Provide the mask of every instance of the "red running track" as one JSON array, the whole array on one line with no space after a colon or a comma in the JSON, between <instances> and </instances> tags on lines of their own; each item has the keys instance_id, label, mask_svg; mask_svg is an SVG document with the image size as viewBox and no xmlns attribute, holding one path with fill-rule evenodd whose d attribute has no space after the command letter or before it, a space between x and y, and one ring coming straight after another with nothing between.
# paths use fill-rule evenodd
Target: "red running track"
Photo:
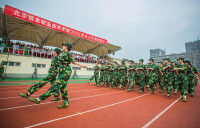
<instances>
[{"instance_id":1,"label":"red running track","mask_svg":"<svg viewBox=\"0 0 200 128\"><path fill-rule=\"evenodd\" d=\"M69 96L70 104L69 108L62 109L60 110L56 108L62 102L51 102L52 96L45 101L38 105L34 104L30 102L24 98L18 97L18 93L27 91L22 91L31 86L16 86L12 87L8 86L0 87L0 116L1 114L0 123L0 127L3 128L40 127L47 128L51 127L58 128L62 127L73 128L81 128L85 127L90 128L122 128L120 127L132 128L134 127L139 128L145 126L155 128L175 128L179 127L184 128L192 127L196 128L200 126L200 101L200 88L198 85L195 89L195 93L194 97L188 97L188 102L185 103L177 99L180 97L180 93L178 94L172 94L171 98L166 97L166 92L162 93L157 92L153 95L146 90L143 94L138 94L138 89L133 92L126 92L126 90L115 89L111 89L104 87L99 87L93 86L94 84L85 83L83 84L69 84L68 88L69 92ZM44 93L48 89L50 85L48 85L37 92L33 95L38 95ZM165 109L166 111L162 113Z\"/></svg>"}]
</instances>

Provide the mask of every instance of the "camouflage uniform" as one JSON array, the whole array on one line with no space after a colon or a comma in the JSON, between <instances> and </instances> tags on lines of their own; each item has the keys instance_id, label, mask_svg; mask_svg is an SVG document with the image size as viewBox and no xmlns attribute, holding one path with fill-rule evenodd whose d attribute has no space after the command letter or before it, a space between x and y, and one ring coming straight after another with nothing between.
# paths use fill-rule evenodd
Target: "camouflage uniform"
<instances>
[{"instance_id":1,"label":"camouflage uniform","mask_svg":"<svg viewBox=\"0 0 200 128\"><path fill-rule=\"evenodd\" d=\"M41 88L46 84L49 82L52 84L50 85L53 85L56 79L56 77L58 73L59 61L59 57L57 56L55 56L51 62L51 64L50 68L48 72L48 75L45 77L38 83L29 88L28 89L28 93L29 91L30 95L37 91ZM58 97L60 96L59 91L58 91L54 93L54 97Z\"/></svg>"},{"instance_id":2,"label":"camouflage uniform","mask_svg":"<svg viewBox=\"0 0 200 128\"><path fill-rule=\"evenodd\" d=\"M118 84L117 86L118 74L118 67L119 69L118 65L114 66L114 64L111 68L112 71L113 69L113 73L111 86L112 89L114 85L117 89ZM117 63L116 62L116 64L117 64Z\"/></svg>"},{"instance_id":3,"label":"camouflage uniform","mask_svg":"<svg viewBox=\"0 0 200 128\"><path fill-rule=\"evenodd\" d=\"M56 92L58 92L60 88L60 91L62 96L63 104L65 104L69 103L68 98L67 83L69 79L72 72L72 70L70 66L69 67L70 63L74 63L74 60L71 53L68 51L66 51L66 52L62 54L63 55L59 58L60 62L59 71L58 79L57 77L55 84L54 82L53 86L48 89L47 92L39 96L39 99L43 101L44 100L49 97Z\"/></svg>"},{"instance_id":4,"label":"camouflage uniform","mask_svg":"<svg viewBox=\"0 0 200 128\"><path fill-rule=\"evenodd\" d=\"M107 64L104 68L104 72L103 85L104 86L106 82L107 88L109 85L109 75L110 71L109 73L110 69L110 66L108 65Z\"/></svg>"},{"instance_id":5,"label":"camouflage uniform","mask_svg":"<svg viewBox=\"0 0 200 128\"><path fill-rule=\"evenodd\" d=\"M173 83L174 93L176 94L178 90L179 86L178 73L178 72L174 70L172 71L173 75ZM177 64L175 64L174 68L177 68Z\"/></svg>"},{"instance_id":6,"label":"camouflage uniform","mask_svg":"<svg viewBox=\"0 0 200 128\"><path fill-rule=\"evenodd\" d=\"M135 75L135 65L129 65L128 69L128 73L129 85L128 91L134 91L134 87Z\"/></svg>"},{"instance_id":7,"label":"camouflage uniform","mask_svg":"<svg viewBox=\"0 0 200 128\"><path fill-rule=\"evenodd\" d=\"M144 92L145 78L145 66L142 64L143 65L139 64L135 67L138 68L142 68L137 70L136 71L137 75L136 73L137 77L140 90L140 92Z\"/></svg>"},{"instance_id":8,"label":"camouflage uniform","mask_svg":"<svg viewBox=\"0 0 200 128\"><path fill-rule=\"evenodd\" d=\"M109 78L107 79L109 79L108 83L111 84L112 84L112 82L114 70L112 70L113 66L114 65L110 65L109 68Z\"/></svg>"},{"instance_id":9,"label":"camouflage uniform","mask_svg":"<svg viewBox=\"0 0 200 128\"><path fill-rule=\"evenodd\" d=\"M196 83L195 73L197 73L197 70L195 68L195 66L194 68L191 64L189 67L189 81L188 88L188 92L193 98L194 92L194 90Z\"/></svg>"},{"instance_id":10,"label":"camouflage uniform","mask_svg":"<svg viewBox=\"0 0 200 128\"><path fill-rule=\"evenodd\" d=\"M165 66L170 66L164 70L164 80L167 90L167 96L170 96L171 94L173 79L173 75L172 70L173 72L173 66L170 62L168 65L166 64L163 65L163 68L167 67Z\"/></svg>"},{"instance_id":11,"label":"camouflage uniform","mask_svg":"<svg viewBox=\"0 0 200 128\"><path fill-rule=\"evenodd\" d=\"M183 70L178 70L179 76L179 84L181 85L179 85L181 89L181 92L182 96L186 96L188 91L189 78L188 73L188 66L185 64L180 64L179 63L178 68L183 68Z\"/></svg>"},{"instance_id":12,"label":"camouflage uniform","mask_svg":"<svg viewBox=\"0 0 200 128\"><path fill-rule=\"evenodd\" d=\"M0 79L1 77L4 81L3 72L4 74L4 66L2 64L0 67Z\"/></svg>"},{"instance_id":13,"label":"camouflage uniform","mask_svg":"<svg viewBox=\"0 0 200 128\"><path fill-rule=\"evenodd\" d=\"M104 67L103 64L100 68L100 73L99 84L103 82L104 80Z\"/></svg>"},{"instance_id":14,"label":"camouflage uniform","mask_svg":"<svg viewBox=\"0 0 200 128\"><path fill-rule=\"evenodd\" d=\"M126 87L127 81L127 67L124 63L124 65L122 65L118 68L120 68L119 72L120 70L120 84L124 89Z\"/></svg>"},{"instance_id":15,"label":"camouflage uniform","mask_svg":"<svg viewBox=\"0 0 200 128\"><path fill-rule=\"evenodd\" d=\"M99 83L99 66L95 66L93 67L94 71L94 75L89 79L90 81L94 79L92 78L95 78L96 85L100 84Z\"/></svg>"},{"instance_id":16,"label":"camouflage uniform","mask_svg":"<svg viewBox=\"0 0 200 128\"><path fill-rule=\"evenodd\" d=\"M158 68L158 81L161 91L160 89L161 94L163 92L163 88L165 83L164 82L164 76L162 68L163 70L163 66L162 66Z\"/></svg>"},{"instance_id":17,"label":"camouflage uniform","mask_svg":"<svg viewBox=\"0 0 200 128\"><path fill-rule=\"evenodd\" d=\"M152 93L154 93L155 87L156 83L157 84L156 80L157 76L157 72L156 74L157 70L157 65L153 64L150 64L146 67L149 68L153 68L153 70L148 70L148 81L147 85L149 85L152 91Z\"/></svg>"},{"instance_id":18,"label":"camouflage uniform","mask_svg":"<svg viewBox=\"0 0 200 128\"><path fill-rule=\"evenodd\" d=\"M120 72L120 68L119 70L120 66L121 65L117 64L118 68L116 73L117 75L117 86L121 85L120 84L120 77L121 79Z\"/></svg>"},{"instance_id":19,"label":"camouflage uniform","mask_svg":"<svg viewBox=\"0 0 200 128\"><path fill-rule=\"evenodd\" d=\"M144 87L146 84L146 88L149 88L150 90L150 86L148 85L149 77L149 70L148 72L147 68L149 64L149 62L146 66L145 64L145 83Z\"/></svg>"}]
</instances>

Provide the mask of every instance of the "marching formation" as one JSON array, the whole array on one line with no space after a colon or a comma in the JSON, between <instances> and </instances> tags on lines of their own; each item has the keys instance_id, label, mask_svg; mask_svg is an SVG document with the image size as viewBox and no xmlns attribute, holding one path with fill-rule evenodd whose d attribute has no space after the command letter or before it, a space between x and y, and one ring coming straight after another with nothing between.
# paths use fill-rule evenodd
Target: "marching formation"
<instances>
[{"instance_id":1,"label":"marching formation","mask_svg":"<svg viewBox=\"0 0 200 128\"><path fill-rule=\"evenodd\" d=\"M128 84L128 92L130 91L134 91L135 86L139 86L139 92L140 94L144 92L144 88L148 88L148 90L153 92L150 94L154 94L156 89L157 89L157 85L159 85L160 91L160 93L162 93L165 87L167 92L167 96L170 97L173 88L175 94L179 91L181 92L182 98L184 102L188 101L186 97L188 93L192 98L194 95L194 89L197 85L200 74L191 64L190 61L186 61L182 58L177 59L178 63L174 62L170 62L170 58L163 59L164 62L158 62L158 65L154 64L154 59L150 59L148 64L146 65L143 64L144 60L140 59L138 64L134 63L134 61L130 60L129 62L129 66L125 66L125 61L121 61L121 65L119 64L115 61L111 64L107 63L103 64L102 62L100 68L96 62L96 66L92 69L94 70L94 74L90 80L89 81L90 84L91 80L95 78L96 87L97 86L106 86L112 88L110 89L116 88L125 89Z\"/></svg>"},{"instance_id":2,"label":"marching formation","mask_svg":"<svg viewBox=\"0 0 200 128\"><path fill-rule=\"evenodd\" d=\"M154 59L150 59L148 64L146 65L143 64L144 60L140 59L138 64L134 63L131 59L129 62L129 67L126 66L125 61L121 61L121 65L114 61L113 64L106 62L105 65L102 62L100 68L96 62L96 66L92 69L94 69L94 74L89 82L95 78L96 86L102 86L107 85L105 86L112 88L110 89L116 88L125 89L128 84L128 91L134 91L135 86L139 86L139 93L143 93L145 87L154 94L158 84L160 88L160 93L162 93L165 86L166 86L167 96L170 97L172 89L174 89L174 93L181 92L183 101L187 101L186 97L188 93L193 97L194 95L194 89L198 82L199 77L200 73L193 67L189 61L184 61L184 58L179 58L177 61L180 63L170 62L169 58L164 59L164 64L160 61L158 65L154 64ZM69 43L63 43L63 54L60 55L61 51L60 49L56 48L54 50L50 68L46 77L45 77L38 83L27 89L27 93L19 93L19 96L26 98L30 101L39 104L40 102L45 100L53 94L55 98L51 101L57 101L61 100L59 90L61 93L63 104L57 107L60 109L68 107L69 105L67 86L68 81L72 72L71 68L70 63L77 65L84 68L87 68L87 66L79 64L80 63L75 62L73 57L70 51L71 51L72 45ZM40 89L49 82L53 85L43 94L38 97L32 98L31 99L31 95Z\"/></svg>"}]
</instances>

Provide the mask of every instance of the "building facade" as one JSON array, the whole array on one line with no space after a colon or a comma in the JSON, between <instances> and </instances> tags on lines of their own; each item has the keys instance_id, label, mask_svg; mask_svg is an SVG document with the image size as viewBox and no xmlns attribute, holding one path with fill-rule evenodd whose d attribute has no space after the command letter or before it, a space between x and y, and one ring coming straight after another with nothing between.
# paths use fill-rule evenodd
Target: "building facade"
<instances>
[{"instance_id":1,"label":"building facade","mask_svg":"<svg viewBox=\"0 0 200 128\"><path fill-rule=\"evenodd\" d=\"M197 41L185 43L186 51L186 53L191 53L200 52L200 40L197 40Z\"/></svg>"},{"instance_id":2,"label":"building facade","mask_svg":"<svg viewBox=\"0 0 200 128\"><path fill-rule=\"evenodd\" d=\"M150 52L150 58L154 57L161 56L165 55L165 50L159 49L151 49Z\"/></svg>"}]
</instances>

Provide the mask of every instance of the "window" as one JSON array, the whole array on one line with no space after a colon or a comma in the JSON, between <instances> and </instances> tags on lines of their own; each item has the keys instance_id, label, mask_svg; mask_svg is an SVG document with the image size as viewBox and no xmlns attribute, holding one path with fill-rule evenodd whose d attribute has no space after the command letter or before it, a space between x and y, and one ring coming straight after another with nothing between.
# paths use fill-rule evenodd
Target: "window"
<instances>
[{"instance_id":1,"label":"window","mask_svg":"<svg viewBox=\"0 0 200 128\"><path fill-rule=\"evenodd\" d=\"M45 68L46 65L44 64L42 64L42 68Z\"/></svg>"},{"instance_id":2,"label":"window","mask_svg":"<svg viewBox=\"0 0 200 128\"><path fill-rule=\"evenodd\" d=\"M9 61L8 66L14 66L14 62L10 62Z\"/></svg>"},{"instance_id":3,"label":"window","mask_svg":"<svg viewBox=\"0 0 200 128\"><path fill-rule=\"evenodd\" d=\"M2 60L3 65L12 66L20 66L21 64L21 62L13 62L7 61L9 62L3 61Z\"/></svg>"},{"instance_id":4,"label":"window","mask_svg":"<svg viewBox=\"0 0 200 128\"><path fill-rule=\"evenodd\" d=\"M73 70L81 70L81 67L72 67Z\"/></svg>"},{"instance_id":5,"label":"window","mask_svg":"<svg viewBox=\"0 0 200 128\"><path fill-rule=\"evenodd\" d=\"M41 64L37 64L37 67L41 67Z\"/></svg>"},{"instance_id":6,"label":"window","mask_svg":"<svg viewBox=\"0 0 200 128\"><path fill-rule=\"evenodd\" d=\"M93 69L91 68L87 68L87 71L93 71Z\"/></svg>"},{"instance_id":7,"label":"window","mask_svg":"<svg viewBox=\"0 0 200 128\"><path fill-rule=\"evenodd\" d=\"M32 67L36 67L35 66L39 68L45 68L46 66L46 64L38 64L32 63Z\"/></svg>"}]
</instances>

